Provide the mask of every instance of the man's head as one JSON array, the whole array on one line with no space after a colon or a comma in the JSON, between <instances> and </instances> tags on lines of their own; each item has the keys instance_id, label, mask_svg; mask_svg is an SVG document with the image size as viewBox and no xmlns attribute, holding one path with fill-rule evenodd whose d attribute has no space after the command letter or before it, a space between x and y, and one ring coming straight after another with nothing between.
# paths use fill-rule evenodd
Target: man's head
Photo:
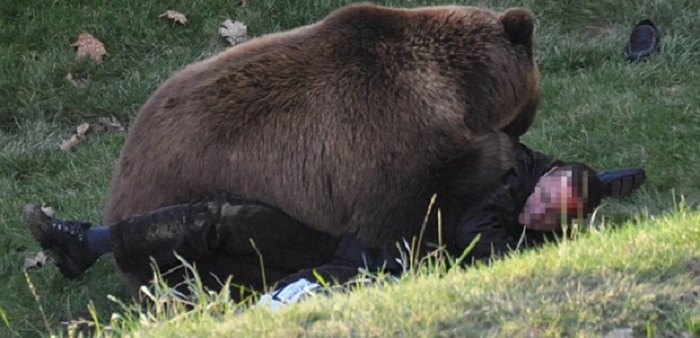
<instances>
[{"instance_id":1,"label":"man's head","mask_svg":"<svg viewBox=\"0 0 700 338\"><path fill-rule=\"evenodd\" d=\"M534 190L526 202L519 216L519 222L532 230L550 231L560 229L562 224L570 224L584 220L598 205L601 199L601 183L593 169L582 163L570 163L563 166L555 166L541 177Z\"/></svg>"}]
</instances>

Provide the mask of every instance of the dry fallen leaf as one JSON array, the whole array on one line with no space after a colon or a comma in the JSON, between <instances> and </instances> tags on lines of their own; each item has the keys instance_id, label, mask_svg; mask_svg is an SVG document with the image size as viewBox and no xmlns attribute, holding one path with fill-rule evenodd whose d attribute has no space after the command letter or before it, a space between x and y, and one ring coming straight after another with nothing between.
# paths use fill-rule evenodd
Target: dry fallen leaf
<instances>
[{"instance_id":1,"label":"dry fallen leaf","mask_svg":"<svg viewBox=\"0 0 700 338\"><path fill-rule=\"evenodd\" d=\"M243 7L247 6L248 0L238 0L237 3L239 6Z\"/></svg>"},{"instance_id":2,"label":"dry fallen leaf","mask_svg":"<svg viewBox=\"0 0 700 338\"><path fill-rule=\"evenodd\" d=\"M121 124L114 116L109 116L111 117L101 117L98 119L98 123L101 124L107 128L107 131L112 132L121 132L125 131L124 127Z\"/></svg>"},{"instance_id":3,"label":"dry fallen leaf","mask_svg":"<svg viewBox=\"0 0 700 338\"><path fill-rule=\"evenodd\" d=\"M52 217L54 216L54 211L52 208L52 207L45 205L47 204L42 204L41 208L42 212L44 212L47 216Z\"/></svg>"},{"instance_id":4,"label":"dry fallen leaf","mask_svg":"<svg viewBox=\"0 0 700 338\"><path fill-rule=\"evenodd\" d=\"M73 134L68 140L64 140L59 146L60 150L65 151L70 151L81 142L86 138L86 136L90 130L90 125L87 123L83 123L77 127L76 133Z\"/></svg>"},{"instance_id":5,"label":"dry fallen leaf","mask_svg":"<svg viewBox=\"0 0 700 338\"><path fill-rule=\"evenodd\" d=\"M87 123L83 123L76 128L76 131L79 136L83 136L87 134L88 133L90 129L90 125Z\"/></svg>"},{"instance_id":6,"label":"dry fallen leaf","mask_svg":"<svg viewBox=\"0 0 700 338\"><path fill-rule=\"evenodd\" d=\"M87 78L82 78L77 76L73 76L73 74L69 73L68 73L66 77L67 80L76 87L79 88L84 88L88 86L90 82L91 81Z\"/></svg>"},{"instance_id":7,"label":"dry fallen leaf","mask_svg":"<svg viewBox=\"0 0 700 338\"><path fill-rule=\"evenodd\" d=\"M81 142L81 139L75 134L73 134L68 140L64 140L59 146L60 150L65 151L69 151L73 150L74 147Z\"/></svg>"},{"instance_id":8,"label":"dry fallen leaf","mask_svg":"<svg viewBox=\"0 0 700 338\"><path fill-rule=\"evenodd\" d=\"M90 56L95 62L100 63L106 54L106 50L103 43L89 33L81 33L78 38L71 46L77 48L76 56L77 60L87 56Z\"/></svg>"},{"instance_id":9,"label":"dry fallen leaf","mask_svg":"<svg viewBox=\"0 0 700 338\"><path fill-rule=\"evenodd\" d=\"M158 16L161 17L166 17L178 23L183 25L187 23L187 19L185 15L179 12L171 10L168 10L165 12Z\"/></svg>"},{"instance_id":10,"label":"dry fallen leaf","mask_svg":"<svg viewBox=\"0 0 700 338\"><path fill-rule=\"evenodd\" d=\"M43 252L44 251L39 251L34 254L30 254L24 257L24 268L26 269L43 266L46 263L47 257Z\"/></svg>"},{"instance_id":11,"label":"dry fallen leaf","mask_svg":"<svg viewBox=\"0 0 700 338\"><path fill-rule=\"evenodd\" d=\"M236 45L241 43L247 40L247 26L239 21L232 22L229 18L223 22L219 30L219 34L226 39L232 45Z\"/></svg>"}]
</instances>

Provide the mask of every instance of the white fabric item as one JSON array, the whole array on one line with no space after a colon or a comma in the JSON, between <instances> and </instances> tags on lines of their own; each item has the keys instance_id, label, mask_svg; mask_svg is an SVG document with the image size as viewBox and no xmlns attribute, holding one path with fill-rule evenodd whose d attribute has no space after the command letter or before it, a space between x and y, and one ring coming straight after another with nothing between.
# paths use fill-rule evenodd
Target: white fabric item
<instances>
[{"instance_id":1,"label":"white fabric item","mask_svg":"<svg viewBox=\"0 0 700 338\"><path fill-rule=\"evenodd\" d=\"M303 296L312 294L314 290L321 287L321 285L310 281L304 278L299 279L299 280L271 293L262 295L256 306L268 306L272 310L276 310L284 305L294 303L300 300Z\"/></svg>"}]
</instances>

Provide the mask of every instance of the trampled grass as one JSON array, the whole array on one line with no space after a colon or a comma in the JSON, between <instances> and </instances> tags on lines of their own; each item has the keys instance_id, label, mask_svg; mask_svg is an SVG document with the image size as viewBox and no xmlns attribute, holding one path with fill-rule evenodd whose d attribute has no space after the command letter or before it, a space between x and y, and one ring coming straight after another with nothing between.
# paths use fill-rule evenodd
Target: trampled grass
<instances>
[{"instance_id":1,"label":"trampled grass","mask_svg":"<svg viewBox=\"0 0 700 338\"><path fill-rule=\"evenodd\" d=\"M531 329L544 336L596 334L617 327L634 327L636 332L654 336L661 330L698 333L697 306L682 307L674 295L697 284L683 268L685 256L698 256L697 213L691 211L685 219L673 207L673 199L683 195L692 210L700 197L700 145L697 141L700 134L700 3L692 0L588 1L456 1L461 4L477 4L499 9L511 6L527 6L537 14L536 49L543 76L543 100L537 121L524 140L534 148L567 160L581 160L601 169L623 166L643 166L649 179L632 199L608 202L599 209L597 223L604 217L610 226L642 214L672 214L660 221L638 221L619 230L609 227L601 234L516 260L439 279L427 276L378 291L371 288L355 295L333 297L333 302L321 300L276 316L257 312L209 327L219 333L269 328L266 334L306 331L309 335L378 335L391 332L409 336L478 334L523 335ZM124 140L124 134L96 131L72 153L59 152L56 145L83 121L94 123L98 117L115 115L126 127L150 93L175 70L226 48L217 35L218 25L227 18L245 22L253 36L310 23L349 0L249 1L245 8L225 0L203 1L78 1L7 0L0 2L0 232L0 337L45 335L48 330L38 309L41 303L51 330L59 330L61 320L89 318L88 303L94 302L98 317L105 321L120 308L106 298L109 293L126 300L114 263L107 256L78 281L67 281L51 265L28 273L40 299L36 301L22 272L23 256L39 249L19 221L19 208L26 202L46 202L61 216L99 222L112 168ZM650 16L662 30L663 51L648 63L628 64L621 53L633 24ZM85 30L105 43L108 54L101 65L75 61L69 45ZM169 8L187 14L190 23L182 27L157 16ZM204 329L204 324L165 325L161 334ZM90 78L88 88L76 88L64 78L68 72ZM631 241L639 259L621 260L623 244ZM425 1L395 0L378 3L408 6L445 3ZM662 297L661 304L644 298L647 293ZM571 267L559 262L573 262Z\"/></svg>"}]
</instances>

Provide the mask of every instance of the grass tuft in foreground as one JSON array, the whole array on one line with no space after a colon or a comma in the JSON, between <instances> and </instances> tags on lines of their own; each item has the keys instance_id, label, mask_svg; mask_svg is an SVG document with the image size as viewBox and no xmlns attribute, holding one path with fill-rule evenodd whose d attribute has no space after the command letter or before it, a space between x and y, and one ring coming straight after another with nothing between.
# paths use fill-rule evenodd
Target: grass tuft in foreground
<instances>
[{"instance_id":1,"label":"grass tuft in foreground","mask_svg":"<svg viewBox=\"0 0 700 338\"><path fill-rule=\"evenodd\" d=\"M604 225L580 235L576 240L565 240L536 251L526 252L490 265L439 273L425 263L395 283L385 282L363 286L351 293L335 293L327 297L322 295L275 312L259 307L240 313L240 307L221 306L220 296L209 297L210 307L195 305L192 311L179 310L163 320L158 310L142 315L146 318L161 318L155 322L138 321L134 318L117 322L122 333L152 337L267 336L380 337L396 336L409 337L441 336L558 337L599 337L616 330L631 330L635 337L694 337L700 334L700 301L697 294L700 287L700 226L700 211L681 207L662 217L640 217L613 231ZM154 300L173 300L166 294Z\"/></svg>"}]
</instances>

